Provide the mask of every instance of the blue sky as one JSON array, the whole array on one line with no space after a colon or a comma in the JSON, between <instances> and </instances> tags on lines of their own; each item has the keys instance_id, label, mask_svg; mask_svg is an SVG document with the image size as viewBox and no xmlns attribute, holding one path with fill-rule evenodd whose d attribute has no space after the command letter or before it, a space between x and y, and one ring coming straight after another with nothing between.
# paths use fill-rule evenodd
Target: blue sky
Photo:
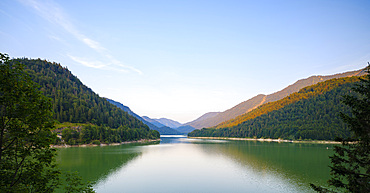
<instances>
[{"instance_id":1,"label":"blue sky","mask_svg":"<svg viewBox=\"0 0 370 193\"><path fill-rule=\"evenodd\" d=\"M300 79L315 75L326 75L364 68L370 60L370 1L325 0L289 1L247 1L214 1L144 1L56 0L52 1L26 0L1 0L0 5L0 52L8 54L12 57L40 58L57 62L66 67L84 83L100 95L120 102L128 106L139 115L154 118L166 117L184 123L192 120L207 112L224 111L258 94L268 94L278 91Z\"/></svg>"}]
</instances>

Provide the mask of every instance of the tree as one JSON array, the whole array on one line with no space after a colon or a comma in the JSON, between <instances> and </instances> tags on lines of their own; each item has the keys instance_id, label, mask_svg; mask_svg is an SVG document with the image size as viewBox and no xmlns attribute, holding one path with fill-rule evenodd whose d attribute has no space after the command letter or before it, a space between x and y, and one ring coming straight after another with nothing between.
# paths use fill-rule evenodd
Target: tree
<instances>
[{"instance_id":1,"label":"tree","mask_svg":"<svg viewBox=\"0 0 370 193\"><path fill-rule=\"evenodd\" d=\"M82 182L82 178L79 176L77 172L72 173L70 172L66 174L66 185L65 189L66 193L93 193L95 192L89 182L86 184Z\"/></svg>"},{"instance_id":2,"label":"tree","mask_svg":"<svg viewBox=\"0 0 370 193\"><path fill-rule=\"evenodd\" d=\"M24 67L19 63L10 62L8 55L0 53L0 192L53 192L61 185L60 172L55 162L56 150L49 147L55 141L56 137L51 131L54 127L54 123L51 100L45 96L38 89L38 85L32 81L29 75L25 72ZM85 184L81 182L81 178L77 174L71 175L67 174L66 180L68 192L74 192L72 190L83 192L94 192L91 187L90 183Z\"/></svg>"},{"instance_id":3,"label":"tree","mask_svg":"<svg viewBox=\"0 0 370 193\"><path fill-rule=\"evenodd\" d=\"M37 86L23 70L22 64L10 64L9 57L5 54L0 53L0 150L0 192L51 192L59 185L59 176L60 172L53 161L56 151L49 146L55 138L51 131L54 122L52 116L50 100L43 95L37 88Z\"/></svg>"},{"instance_id":4,"label":"tree","mask_svg":"<svg viewBox=\"0 0 370 193\"><path fill-rule=\"evenodd\" d=\"M345 139L337 139L342 142L342 146L336 146L334 150L335 154L330 157L332 165L331 167L330 165L332 178L328 181L329 185L348 192L362 192L366 193L370 192L370 116L370 62L366 69L367 74L364 78L360 78L360 82L352 90L359 95L348 95L344 96L343 103L350 107L352 112L352 117L341 112L341 117L344 122L347 123L353 133L353 137ZM321 192L331 192L333 191L311 184L314 190Z\"/></svg>"}]
</instances>

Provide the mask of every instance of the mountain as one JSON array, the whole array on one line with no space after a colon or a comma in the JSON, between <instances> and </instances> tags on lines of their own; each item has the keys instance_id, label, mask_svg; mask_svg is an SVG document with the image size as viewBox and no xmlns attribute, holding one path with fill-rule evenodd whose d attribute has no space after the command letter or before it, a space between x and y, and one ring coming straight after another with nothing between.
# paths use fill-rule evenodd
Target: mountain
<instances>
[{"instance_id":1,"label":"mountain","mask_svg":"<svg viewBox=\"0 0 370 193\"><path fill-rule=\"evenodd\" d=\"M297 92L301 89L305 87L313 85L318 83L321 82L336 78L350 77L355 76L362 76L366 74L365 69L361 69L361 70L352 71L348 72L325 76L312 76L308 78L299 80L297 81L293 84L287 87L282 90L269 95L266 98L266 102L263 103L271 102L282 99L283 98L295 92Z\"/></svg>"},{"instance_id":2,"label":"mountain","mask_svg":"<svg viewBox=\"0 0 370 193\"><path fill-rule=\"evenodd\" d=\"M158 132L158 127L155 125L147 121L132 111L129 107L125 106L121 103L118 102L111 99L108 99L106 98L107 101L112 104L123 110L129 114L130 115L131 115L140 120L145 124L152 130L157 130ZM163 127L162 125L161 127Z\"/></svg>"},{"instance_id":3,"label":"mountain","mask_svg":"<svg viewBox=\"0 0 370 193\"><path fill-rule=\"evenodd\" d=\"M145 124L152 130L156 130L157 131L162 135L177 135L186 134L196 129L190 126L184 126L177 128L173 128L163 125L157 121L159 120L165 122L172 123L174 126L177 122L177 124L181 124L178 122L163 118L161 119L152 119L146 116L141 117L133 112L130 108L118 102L111 99L106 99L107 101L128 113L129 114L140 120Z\"/></svg>"},{"instance_id":4,"label":"mountain","mask_svg":"<svg viewBox=\"0 0 370 193\"><path fill-rule=\"evenodd\" d=\"M166 126L172 128L176 128L181 126L182 124L176 121L169 119L165 118L155 119L150 118L146 116L141 117L148 122L149 122L155 125L160 128L161 127Z\"/></svg>"},{"instance_id":5,"label":"mountain","mask_svg":"<svg viewBox=\"0 0 370 193\"><path fill-rule=\"evenodd\" d=\"M184 134L189 134L187 133L191 132L197 128L195 128L189 125L184 125L182 126L181 126L175 129L176 130L181 133Z\"/></svg>"},{"instance_id":6,"label":"mountain","mask_svg":"<svg viewBox=\"0 0 370 193\"><path fill-rule=\"evenodd\" d=\"M141 117L146 121L154 125L159 128L164 127L166 126L158 122L154 119L152 119L146 116Z\"/></svg>"},{"instance_id":7,"label":"mountain","mask_svg":"<svg viewBox=\"0 0 370 193\"><path fill-rule=\"evenodd\" d=\"M180 132L175 129L165 126L163 127L161 127L156 130L162 135L181 135L185 133Z\"/></svg>"},{"instance_id":8,"label":"mountain","mask_svg":"<svg viewBox=\"0 0 370 193\"><path fill-rule=\"evenodd\" d=\"M172 128L177 128L181 126L182 126L182 124L176 121L169 119L165 118L162 118L158 119L153 119L156 121L165 126Z\"/></svg>"},{"instance_id":9,"label":"mountain","mask_svg":"<svg viewBox=\"0 0 370 193\"><path fill-rule=\"evenodd\" d=\"M45 95L51 99L55 119L60 123L74 123L76 126L70 130L70 134L74 136L79 136L84 129L86 125L90 125L89 129L95 128L95 135L86 135L71 139L72 143L84 143L93 140L99 140L102 142L118 142L132 140L155 138L159 138L159 133L151 131L143 122L126 112L109 103L107 100L101 97L86 86L66 68L59 64L46 61L47 60L21 58L23 59L12 59L12 63L19 62L25 66L25 70L30 76L32 80L40 85L40 89ZM119 129L128 135L124 135L117 136ZM97 134L104 133L110 129L110 135Z\"/></svg>"},{"instance_id":10,"label":"mountain","mask_svg":"<svg viewBox=\"0 0 370 193\"><path fill-rule=\"evenodd\" d=\"M152 119L148 117L144 116L143 118L147 121L151 123L159 126L159 130L158 131L162 134L186 134L196 129L196 128L193 127L189 125L183 125L180 123L176 121L170 119L164 118L156 119ZM165 126L160 126L163 125ZM210 116L209 114L208 116ZM170 130L171 129L173 130Z\"/></svg>"},{"instance_id":11,"label":"mountain","mask_svg":"<svg viewBox=\"0 0 370 193\"><path fill-rule=\"evenodd\" d=\"M310 86L304 88L280 100L262 105L248 113L239 116L234 119L224 122L213 128L208 128L191 132L188 136L236 137L243 137L270 138L297 139L334 140L335 137L349 137L350 133L348 128L339 117L339 112L343 112L350 115L351 110L340 102L343 95L353 94L351 89L355 83L359 81L358 77L345 77L347 78L332 79Z\"/></svg>"},{"instance_id":12,"label":"mountain","mask_svg":"<svg viewBox=\"0 0 370 193\"><path fill-rule=\"evenodd\" d=\"M195 128L202 128L203 122L204 121L213 117L214 117L220 113L221 112L209 112L202 115L202 116L190 122L183 124L185 125L189 125L190 127L190 125Z\"/></svg>"},{"instance_id":13,"label":"mountain","mask_svg":"<svg viewBox=\"0 0 370 193\"><path fill-rule=\"evenodd\" d=\"M234 107L223 112L215 114L215 116L199 121L194 122L190 124L189 125L198 129L206 127L211 127L217 125L222 122L228 120L232 119L253 109L264 103L266 99L266 95L261 94L254 97L253 98L241 103Z\"/></svg>"},{"instance_id":14,"label":"mountain","mask_svg":"<svg viewBox=\"0 0 370 193\"><path fill-rule=\"evenodd\" d=\"M335 78L349 77L356 76L361 76L365 74L365 72L362 68L362 70L352 71L333 75L325 76L312 76L308 78L299 80L293 84L287 87L280 91L267 95L260 94L229 109L223 112L221 112L215 115L205 119L198 119L184 125L189 125L198 129L216 126L221 123L234 118L243 114L247 113L263 104L276 101L281 99L295 92L297 92L301 89L307 86L313 85L321 82Z\"/></svg>"},{"instance_id":15,"label":"mountain","mask_svg":"<svg viewBox=\"0 0 370 193\"><path fill-rule=\"evenodd\" d=\"M130 115L135 117L136 118L140 120L142 119L139 115L135 114L129 107L125 106L121 103L118 102L111 99L105 98L108 102L116 106L126 112Z\"/></svg>"}]
</instances>

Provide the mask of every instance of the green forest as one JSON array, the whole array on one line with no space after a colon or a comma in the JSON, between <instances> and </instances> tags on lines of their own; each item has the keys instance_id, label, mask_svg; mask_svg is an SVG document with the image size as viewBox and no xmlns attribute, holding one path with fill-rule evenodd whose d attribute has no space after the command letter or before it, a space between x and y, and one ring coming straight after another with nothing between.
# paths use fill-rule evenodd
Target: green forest
<instances>
[{"instance_id":1,"label":"green forest","mask_svg":"<svg viewBox=\"0 0 370 193\"><path fill-rule=\"evenodd\" d=\"M113 143L118 143L126 141L133 141L143 139L154 139L159 138L159 133L154 130L149 131L145 128L138 128L130 129L126 126L121 126L115 129L105 126L100 126L89 124L82 126L75 126L65 127L59 130L59 134L64 137L63 138L66 143L70 145L85 144L94 144L99 145L102 143L108 144ZM57 144L61 142L58 141Z\"/></svg>"},{"instance_id":2,"label":"green forest","mask_svg":"<svg viewBox=\"0 0 370 193\"><path fill-rule=\"evenodd\" d=\"M278 101L265 104L244 115L240 116L235 119L219 125L215 128L206 128L188 133L192 137L228 137L251 138L277 138L293 140L333 140L337 137L346 137L351 136L348 127L342 121L339 116L340 112L350 114L349 108L341 103L342 95L352 94L351 87L359 80L357 76L348 78L332 79L312 86L306 87L297 92L290 95Z\"/></svg>"},{"instance_id":3,"label":"green forest","mask_svg":"<svg viewBox=\"0 0 370 193\"><path fill-rule=\"evenodd\" d=\"M21 59L14 59L10 62L16 63L17 61L25 66L25 70L31 77L33 81L40 85L40 89L44 95L51 99L54 119L61 123L80 123L80 126L62 127L63 133L59 127L59 133L62 134L62 139L68 144L81 144L95 142L108 143L128 141L143 139L154 139L159 138L159 132L151 130L141 121L125 112L98 95L85 85L66 68L57 63L39 59L31 59L23 58Z\"/></svg>"}]
</instances>

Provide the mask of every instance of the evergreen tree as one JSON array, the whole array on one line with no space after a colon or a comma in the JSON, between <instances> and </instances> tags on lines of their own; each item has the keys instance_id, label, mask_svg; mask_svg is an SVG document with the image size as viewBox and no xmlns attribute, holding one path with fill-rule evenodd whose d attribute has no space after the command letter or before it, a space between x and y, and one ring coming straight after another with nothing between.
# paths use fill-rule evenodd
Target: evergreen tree
<instances>
[{"instance_id":1,"label":"evergreen tree","mask_svg":"<svg viewBox=\"0 0 370 193\"><path fill-rule=\"evenodd\" d=\"M33 59L21 58L8 61L12 64L20 63L24 65L24 69L29 75L32 81L40 85L39 90L43 91L43 95L51 99L52 110L54 114L53 118L63 125L65 123L76 123L71 127L69 132L64 132L62 139L68 144L78 144L89 143L95 140L101 140L100 143L108 143L119 142L143 139L159 139L159 133L151 131L148 126L141 121L125 112L98 95L85 85L65 67L57 63L39 59ZM140 135L134 135L130 138L119 137L117 132L121 126L125 126L130 130L138 130ZM92 124L97 131L97 136L80 135L80 131L88 124ZM105 133L109 128L114 131ZM59 128L65 128L64 126Z\"/></svg>"},{"instance_id":2,"label":"evergreen tree","mask_svg":"<svg viewBox=\"0 0 370 193\"><path fill-rule=\"evenodd\" d=\"M356 94L350 89L360 80L357 76L343 78L333 79L323 82L301 89L298 93L294 93L280 100L265 104L231 121L231 123L238 125L222 128L210 128L199 130L195 130L188 134L190 137L213 137L262 138L269 138L295 140L333 140L337 137L347 138L351 135L349 128L338 116L340 112L351 115L351 109L341 102L343 95ZM221 123L219 126L223 126Z\"/></svg>"},{"instance_id":3,"label":"evergreen tree","mask_svg":"<svg viewBox=\"0 0 370 193\"><path fill-rule=\"evenodd\" d=\"M51 131L54 121L52 116L50 100L41 93L37 88L37 86L23 70L23 66L19 64L10 64L8 56L0 53L0 145L0 192L52 192L59 184L59 171L56 167L54 160L55 150L50 148L50 145L55 138Z\"/></svg>"},{"instance_id":4,"label":"evergreen tree","mask_svg":"<svg viewBox=\"0 0 370 193\"><path fill-rule=\"evenodd\" d=\"M331 170L332 178L328 181L330 185L342 190L349 192L361 192L366 193L370 192L370 116L370 63L368 63L367 69L367 74L365 78L360 78L360 82L352 90L361 96L346 95L344 98L343 103L351 107L353 116L349 116L343 113L342 112L341 117L345 123L347 123L354 135L352 138L342 139L337 139L342 142L342 146L336 146L334 150L335 154L330 157L332 163ZM322 192L330 192L333 190L330 190L310 184L315 191Z\"/></svg>"},{"instance_id":5,"label":"evergreen tree","mask_svg":"<svg viewBox=\"0 0 370 193\"><path fill-rule=\"evenodd\" d=\"M55 160L56 150L49 147L55 141L56 137L51 131L54 127L54 122L52 110L53 106L50 99L44 95L38 88L39 87L24 70L24 66L19 63L10 62L8 55L0 53L0 192L6 192L10 193L17 192L54 192L62 183L60 176L61 172L57 167ZM66 192L94 192L90 183L82 183L80 177L76 174L71 175L67 175L66 182L67 185Z\"/></svg>"}]
</instances>

